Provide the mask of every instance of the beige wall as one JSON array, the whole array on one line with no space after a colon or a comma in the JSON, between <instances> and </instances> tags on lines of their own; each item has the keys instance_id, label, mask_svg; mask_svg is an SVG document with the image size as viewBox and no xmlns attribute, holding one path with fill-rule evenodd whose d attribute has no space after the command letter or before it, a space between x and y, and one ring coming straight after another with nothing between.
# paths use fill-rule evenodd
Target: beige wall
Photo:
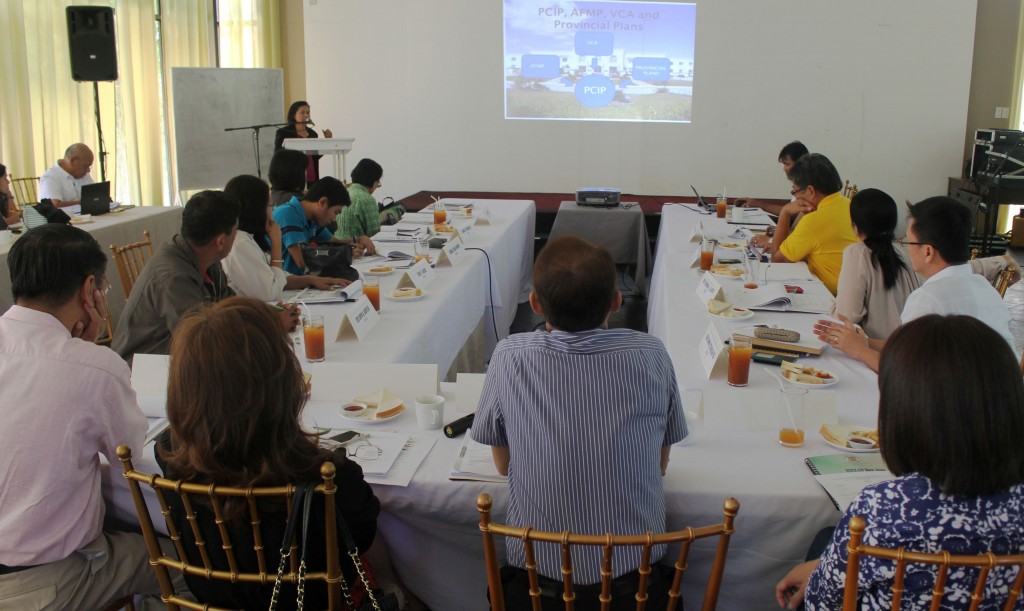
<instances>
[{"instance_id":1,"label":"beige wall","mask_svg":"<svg viewBox=\"0 0 1024 611\"><path fill-rule=\"evenodd\" d=\"M293 101L306 98L306 78L303 9L305 0L281 0L280 5L281 35L281 64L284 71L284 83L285 105L286 109Z\"/></svg>"},{"instance_id":2,"label":"beige wall","mask_svg":"<svg viewBox=\"0 0 1024 611\"><path fill-rule=\"evenodd\" d=\"M964 151L964 160L968 159L972 153L975 130L987 128L1016 128L1011 124L1012 119L995 119L995 107L1013 107L1015 103L1014 85L1021 14L1021 0L978 0L973 62Z\"/></svg>"}]
</instances>

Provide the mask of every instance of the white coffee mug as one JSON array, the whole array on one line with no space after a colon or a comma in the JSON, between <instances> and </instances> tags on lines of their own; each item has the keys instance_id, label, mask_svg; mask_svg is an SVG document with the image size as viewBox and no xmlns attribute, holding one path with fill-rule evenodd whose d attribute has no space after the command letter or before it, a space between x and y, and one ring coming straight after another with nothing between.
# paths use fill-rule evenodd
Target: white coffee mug
<instances>
[{"instance_id":1,"label":"white coffee mug","mask_svg":"<svg viewBox=\"0 0 1024 611\"><path fill-rule=\"evenodd\" d=\"M418 396L415 400L415 407L417 420L420 427L424 429L431 430L440 429L443 425L444 411L445 401L444 397L437 395Z\"/></svg>"}]
</instances>

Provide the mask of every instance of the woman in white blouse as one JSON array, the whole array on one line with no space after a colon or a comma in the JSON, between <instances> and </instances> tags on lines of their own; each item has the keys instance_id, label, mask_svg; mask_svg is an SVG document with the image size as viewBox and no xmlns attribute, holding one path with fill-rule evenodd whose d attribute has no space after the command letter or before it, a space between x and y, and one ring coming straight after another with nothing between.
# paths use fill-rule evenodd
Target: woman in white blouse
<instances>
[{"instance_id":1,"label":"woman in white blouse","mask_svg":"<svg viewBox=\"0 0 1024 611\"><path fill-rule=\"evenodd\" d=\"M225 187L224 192L238 200L241 206L238 233L231 251L222 262L222 267L228 278L229 286L238 294L253 297L263 301L274 301L280 299L284 290L310 287L325 290L335 287L343 287L349 285L350 280L307 275L290 275L281 268L283 264L281 234L280 226L273 220L269 186L259 178L249 175L240 175L231 179Z\"/></svg>"},{"instance_id":2,"label":"woman in white blouse","mask_svg":"<svg viewBox=\"0 0 1024 611\"><path fill-rule=\"evenodd\" d=\"M847 246L843 253L842 268L838 279L836 300L832 314L841 314L864 329L869 338L886 339L901 323L901 314L908 295L920 286L924 280L914 272L903 249L895 241L894 232L898 221L897 204L890 196L878 189L863 189L851 199L850 212L854 230L861 241ZM970 264L974 273L981 274L992 281L1009 265L1016 267L1016 263L1005 256L971 260Z\"/></svg>"}]
</instances>

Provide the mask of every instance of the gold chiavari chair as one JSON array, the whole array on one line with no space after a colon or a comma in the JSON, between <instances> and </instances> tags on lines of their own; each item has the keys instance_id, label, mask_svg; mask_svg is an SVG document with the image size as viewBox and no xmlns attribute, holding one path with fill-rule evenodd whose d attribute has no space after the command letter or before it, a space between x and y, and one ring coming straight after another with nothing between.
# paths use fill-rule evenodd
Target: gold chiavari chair
<instances>
[{"instance_id":1,"label":"gold chiavari chair","mask_svg":"<svg viewBox=\"0 0 1024 611\"><path fill-rule=\"evenodd\" d=\"M185 574L234 583L249 583L273 585L277 576L277 562L268 563L265 547L269 546L277 553L281 541L263 541L259 505L270 502L285 508L285 516L291 513L296 485L242 488L182 482L136 471L132 464L130 447L121 444L117 450L129 487L150 558L150 564L160 585L162 601L173 611L182 607L199 611L216 611L218 609L177 595L168 569L180 571ZM324 530L323 543L326 547L326 570L305 572L305 581L322 581L327 583L329 610L342 609L341 575L336 512L335 465L326 461L319 471L324 482L313 489L315 494L324 498ZM236 549L232 543L231 530L225 520L224 505L230 499L243 499L248 509L244 521L251 529L253 550ZM139 483L145 483L154 490L177 556L173 557L165 553L161 547ZM201 502L213 508L220 540L205 540L196 518L196 508ZM296 532L282 582L292 584L299 582L298 540L301 534ZM178 496L192 535L191 540L187 542L175 519L168 495ZM258 572L241 571L239 562L241 553L252 553ZM213 548L222 550L228 566L218 566L210 556ZM320 541L311 540L306 545L319 545ZM192 562L189 558L200 558L199 562Z\"/></svg>"},{"instance_id":2,"label":"gold chiavari chair","mask_svg":"<svg viewBox=\"0 0 1024 611\"><path fill-rule=\"evenodd\" d=\"M112 244L110 246L119 274L126 300L128 299L135 282L142 271L146 263L154 254L149 230L143 230L144 239L139 242L126 245L122 247Z\"/></svg>"},{"instance_id":3,"label":"gold chiavari chair","mask_svg":"<svg viewBox=\"0 0 1024 611\"><path fill-rule=\"evenodd\" d=\"M541 611L541 592L534 553L534 542L561 544L563 601L567 611L574 610L575 596L572 578L573 572L571 550L573 546L603 546L602 576L600 600L603 610L609 608L611 602L612 556L614 547L630 546L642 548L641 563L638 569L640 577L637 591L635 595L637 611L642 611L647 600L648 577L652 570L650 559L652 546L664 544L680 544L680 550L675 564L669 599L668 611L675 611L681 603L680 587L691 543L698 539L718 537L718 545L705 592L703 611L715 610L724 572L729 543L734 529L733 523L739 509L739 502L733 498L726 499L723 510L724 518L722 523L696 528L690 527L683 530L656 534L648 532L642 535L586 535L535 530L529 527L515 527L491 522L492 497L485 493L478 496L477 505L481 518L480 527L483 537L485 561L492 611L505 611L502 583L494 539L495 535L521 539L524 543L532 606L534 611Z\"/></svg>"},{"instance_id":4,"label":"gold chiavari chair","mask_svg":"<svg viewBox=\"0 0 1024 611\"><path fill-rule=\"evenodd\" d=\"M18 206L32 205L38 202L38 191L39 177L31 177L29 178L21 178L11 179L10 183Z\"/></svg>"},{"instance_id":5,"label":"gold chiavari chair","mask_svg":"<svg viewBox=\"0 0 1024 611\"><path fill-rule=\"evenodd\" d=\"M971 595L970 610L976 611L984 599L986 581L993 570L1012 570L1013 565L1018 567L1003 609L1012 611L1021 594L1021 589L1024 584L1024 555L998 556L990 552L982 555L954 555L948 552L936 553L909 552L902 548L894 549L863 545L862 539L866 526L865 519L855 515L849 522L850 539L848 545L849 557L844 592L842 611L854 611L859 608L857 599L860 562L862 556L870 556L895 561L893 580L893 599L891 609L895 611L901 609L902 596L904 592L904 577L908 563L934 565L938 567L936 578L932 592L933 597L931 607L933 611L939 610L945 593L946 580L951 567L964 567L977 569L978 575Z\"/></svg>"}]
</instances>

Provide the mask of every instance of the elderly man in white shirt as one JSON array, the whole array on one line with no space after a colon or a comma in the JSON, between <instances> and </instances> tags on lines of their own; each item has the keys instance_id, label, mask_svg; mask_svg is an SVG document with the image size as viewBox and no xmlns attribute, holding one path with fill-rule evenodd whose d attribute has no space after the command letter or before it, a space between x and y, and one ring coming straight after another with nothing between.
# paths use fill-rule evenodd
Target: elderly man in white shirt
<instances>
[{"instance_id":1,"label":"elderly man in white shirt","mask_svg":"<svg viewBox=\"0 0 1024 611\"><path fill-rule=\"evenodd\" d=\"M142 448L148 422L138 407L127 364L112 351L93 343L105 327L107 281L105 277L106 257L90 234L69 225L50 224L31 230L14 243L8 255L15 304L0 319L0 377L7 382L0 397L0 473L4 473L0 496L0 608L68 609L99 609L130 593L160 593L143 538L139 534L104 531L105 504L101 494L101 455L117 465L116 447L125 443L137 454Z\"/></svg>"},{"instance_id":2,"label":"elderly man in white shirt","mask_svg":"<svg viewBox=\"0 0 1024 611\"><path fill-rule=\"evenodd\" d=\"M66 151L64 158L60 160L40 177L39 194L39 199L50 199L55 206L62 207L76 206L80 204L82 186L95 183L89 173L94 160L94 154L87 145L80 143L72 144Z\"/></svg>"},{"instance_id":3,"label":"elderly man in white shirt","mask_svg":"<svg viewBox=\"0 0 1024 611\"><path fill-rule=\"evenodd\" d=\"M966 207L950 197L932 197L910 207L910 220L905 239L899 242L905 247L914 271L927 280L909 295L901 314L902 324L929 314L957 314L970 316L982 321L1002 336L1016 353L1016 343L1009 329L1010 314L1001 296L984 277L973 273L969 261L970 216ZM819 339L860 360L877 373L880 355L886 340L868 338L861 329L840 314L841 323L822 320L814 327Z\"/></svg>"}]
</instances>

